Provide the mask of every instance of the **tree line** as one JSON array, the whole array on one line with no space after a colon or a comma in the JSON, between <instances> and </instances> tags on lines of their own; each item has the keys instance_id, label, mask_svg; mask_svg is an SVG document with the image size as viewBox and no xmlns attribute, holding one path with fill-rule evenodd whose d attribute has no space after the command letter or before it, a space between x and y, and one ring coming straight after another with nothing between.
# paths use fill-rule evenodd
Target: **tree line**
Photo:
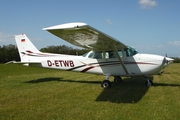
<instances>
[{"instance_id":1,"label":"tree line","mask_svg":"<svg viewBox=\"0 0 180 120\"><path fill-rule=\"evenodd\" d=\"M0 46L0 63L4 63L15 60L16 61L20 61L20 59L17 47L15 45L9 44L10 45L6 45Z\"/></svg>"},{"instance_id":2,"label":"tree line","mask_svg":"<svg viewBox=\"0 0 180 120\"><path fill-rule=\"evenodd\" d=\"M90 50L85 49L81 49L69 47L65 45L61 45L57 46L48 46L44 48L41 48L40 51L42 52L53 53L62 54L77 55L82 55L88 52ZM15 45L9 44L10 45L6 45L0 46L0 63L5 63L11 61L20 61L20 59L17 47ZM172 62L176 63L180 63L180 58L176 57L172 58L175 60Z\"/></svg>"}]
</instances>

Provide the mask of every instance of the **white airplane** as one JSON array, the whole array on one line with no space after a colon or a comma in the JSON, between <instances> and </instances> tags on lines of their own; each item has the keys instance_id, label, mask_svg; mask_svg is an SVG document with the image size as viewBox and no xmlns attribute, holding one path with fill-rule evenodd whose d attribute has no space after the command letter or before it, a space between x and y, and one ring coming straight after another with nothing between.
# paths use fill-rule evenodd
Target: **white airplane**
<instances>
[{"instance_id":1,"label":"white airplane","mask_svg":"<svg viewBox=\"0 0 180 120\"><path fill-rule=\"evenodd\" d=\"M13 63L19 63L24 64L28 66L34 66L46 68L59 69L69 71L77 71L85 73L85 72L97 74L102 74L106 76L106 78L101 84L102 88L107 88L111 87L111 83L109 80L109 76L114 76L114 81L117 82L123 81L122 80L121 76L144 76L146 79L146 86L150 86L154 83L148 78L151 76L156 74L160 72L162 68L166 66L166 63L170 63L173 59L166 57L157 55L149 54L140 54L134 49L126 45L114 38L92 27L85 23L66 23L68 24L63 24L42 29L46 30L60 38L74 45L85 48L91 50L91 51L81 56L66 55L62 54L43 53L38 50L31 42L25 34L17 35L15 37L16 42L21 60L22 61Z\"/></svg>"}]
</instances>

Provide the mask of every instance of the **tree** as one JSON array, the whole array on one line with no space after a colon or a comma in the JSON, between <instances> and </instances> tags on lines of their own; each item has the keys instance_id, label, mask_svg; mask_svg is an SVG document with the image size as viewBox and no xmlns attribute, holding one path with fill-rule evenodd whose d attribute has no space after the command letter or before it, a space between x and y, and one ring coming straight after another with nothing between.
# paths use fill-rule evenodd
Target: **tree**
<instances>
[{"instance_id":1,"label":"tree","mask_svg":"<svg viewBox=\"0 0 180 120\"><path fill-rule=\"evenodd\" d=\"M0 45L0 63L3 63L8 62L13 60L17 61L21 60L20 59L17 47L14 45L10 44L8 45L4 45L1 47Z\"/></svg>"},{"instance_id":2,"label":"tree","mask_svg":"<svg viewBox=\"0 0 180 120\"><path fill-rule=\"evenodd\" d=\"M176 63L180 63L180 58L172 58L175 60L172 62Z\"/></svg>"},{"instance_id":3,"label":"tree","mask_svg":"<svg viewBox=\"0 0 180 120\"><path fill-rule=\"evenodd\" d=\"M63 54L76 55L79 54L77 55L81 55L89 51L85 49L76 49L78 48L75 49L71 47L69 47L65 45L61 45L59 46L49 46L45 48L40 49L41 52L45 52L54 53Z\"/></svg>"}]
</instances>

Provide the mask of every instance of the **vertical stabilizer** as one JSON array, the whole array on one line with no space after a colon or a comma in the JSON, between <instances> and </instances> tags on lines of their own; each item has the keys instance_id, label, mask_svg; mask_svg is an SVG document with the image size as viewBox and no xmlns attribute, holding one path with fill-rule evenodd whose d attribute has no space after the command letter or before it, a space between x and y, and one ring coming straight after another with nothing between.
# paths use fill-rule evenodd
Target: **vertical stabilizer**
<instances>
[{"instance_id":1,"label":"vertical stabilizer","mask_svg":"<svg viewBox=\"0 0 180 120\"><path fill-rule=\"evenodd\" d=\"M36 62L38 61L37 58L33 57L33 54L41 53L33 44L27 37L25 34L20 34L22 35L16 35L15 38L19 53L21 60L21 62Z\"/></svg>"}]
</instances>

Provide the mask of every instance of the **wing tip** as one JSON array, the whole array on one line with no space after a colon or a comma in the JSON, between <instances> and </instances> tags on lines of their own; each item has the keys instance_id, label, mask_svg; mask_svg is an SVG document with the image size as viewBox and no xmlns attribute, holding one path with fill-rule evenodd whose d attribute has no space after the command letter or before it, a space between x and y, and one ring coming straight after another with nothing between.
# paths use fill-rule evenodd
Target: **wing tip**
<instances>
[{"instance_id":1,"label":"wing tip","mask_svg":"<svg viewBox=\"0 0 180 120\"><path fill-rule=\"evenodd\" d=\"M85 26L88 24L81 22L74 22L70 23L67 23L53 26L41 29L44 30L48 30L46 31L50 30L61 29L69 29L76 28L80 27Z\"/></svg>"}]
</instances>

